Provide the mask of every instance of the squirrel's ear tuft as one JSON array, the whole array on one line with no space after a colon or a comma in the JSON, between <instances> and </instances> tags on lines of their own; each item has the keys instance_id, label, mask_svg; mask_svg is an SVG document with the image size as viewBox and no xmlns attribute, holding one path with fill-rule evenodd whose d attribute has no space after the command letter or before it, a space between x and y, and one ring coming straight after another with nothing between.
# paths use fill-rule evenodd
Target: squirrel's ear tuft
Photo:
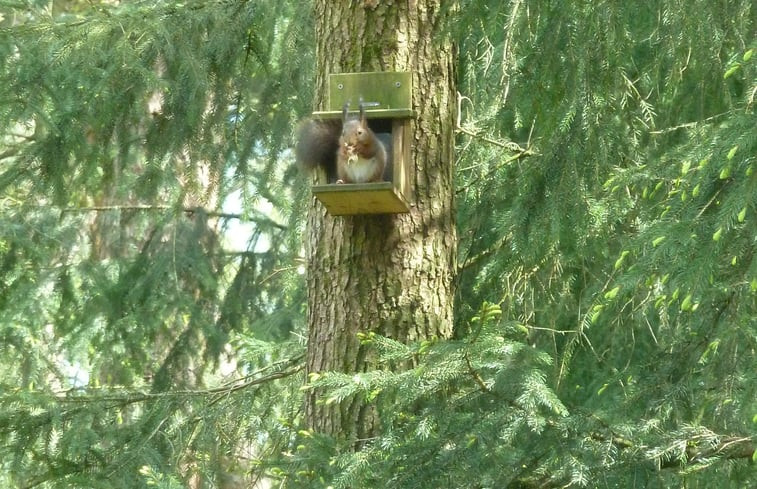
<instances>
[{"instance_id":1,"label":"squirrel's ear tuft","mask_svg":"<svg viewBox=\"0 0 757 489\"><path fill-rule=\"evenodd\" d=\"M342 113L342 121L347 121L349 112L349 108L350 104L349 102L345 102Z\"/></svg>"}]
</instances>

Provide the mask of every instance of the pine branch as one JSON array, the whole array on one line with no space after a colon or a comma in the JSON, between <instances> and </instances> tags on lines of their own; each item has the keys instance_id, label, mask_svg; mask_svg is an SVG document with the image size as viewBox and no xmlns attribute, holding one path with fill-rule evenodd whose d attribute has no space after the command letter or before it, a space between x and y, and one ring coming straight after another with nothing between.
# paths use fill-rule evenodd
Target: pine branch
<instances>
[{"instance_id":1,"label":"pine branch","mask_svg":"<svg viewBox=\"0 0 757 489\"><path fill-rule=\"evenodd\" d=\"M110 389L88 390L86 394L76 394L77 390L72 389L57 393L53 396L57 402L70 403L117 402L123 406L136 403L175 398L207 397L220 395L224 397L235 392L291 376L303 370L305 365L300 363L305 355L301 355L275 363L239 379L234 380L222 386L210 389L169 391L157 393L133 392L126 392L115 394ZM291 365L291 367L263 376L257 376L262 372L276 367L284 364ZM220 397L213 397L209 404L217 403Z\"/></svg>"},{"instance_id":2,"label":"pine branch","mask_svg":"<svg viewBox=\"0 0 757 489\"><path fill-rule=\"evenodd\" d=\"M267 217L263 216L253 217L245 214L210 211L198 206L180 208L178 211L189 214L203 214L208 217L224 219L230 220L234 219L246 222L254 222L265 223L282 230L289 229L285 225L278 223ZM163 211L177 209L173 206L163 205L107 205L64 208L60 211L64 213L91 212L126 211Z\"/></svg>"},{"instance_id":3,"label":"pine branch","mask_svg":"<svg viewBox=\"0 0 757 489\"><path fill-rule=\"evenodd\" d=\"M687 447L685 460L674 458L662 461L658 467L660 470L673 469L682 469L686 467L692 467L713 459L728 460L753 459L755 451L755 442L749 437L725 437L717 445L703 449L697 449L695 440L685 440ZM614 434L608 437L595 432L589 434L590 439L600 442L609 442L619 451L642 448L641 446L624 437ZM572 484L563 478L553 479L541 478L535 481L526 476L520 479L523 487L554 488L568 487ZM524 473L530 473L527 469Z\"/></svg>"},{"instance_id":4,"label":"pine branch","mask_svg":"<svg viewBox=\"0 0 757 489\"><path fill-rule=\"evenodd\" d=\"M682 460L674 458L662 461L660 465L660 469L677 468L696 465L713 458L724 460L753 459L755 452L755 443L753 439L749 437L725 437L717 445L710 447L702 448L696 447L697 440L687 440L686 459Z\"/></svg>"},{"instance_id":5,"label":"pine branch","mask_svg":"<svg viewBox=\"0 0 757 489\"><path fill-rule=\"evenodd\" d=\"M716 119L724 116L729 114L729 111L724 113L718 114L704 119L700 121L685 123L675 126L667 128L654 131L650 131L649 134L654 135L658 135L665 134L676 131L680 129L695 127L702 124L711 122Z\"/></svg>"},{"instance_id":6,"label":"pine branch","mask_svg":"<svg viewBox=\"0 0 757 489\"><path fill-rule=\"evenodd\" d=\"M467 366L468 372L473 378L476 383L481 389L484 393L490 393L490 389L486 385L480 375L473 367L470 361L469 354L468 356L467 352L463 355Z\"/></svg>"},{"instance_id":7,"label":"pine branch","mask_svg":"<svg viewBox=\"0 0 757 489\"><path fill-rule=\"evenodd\" d=\"M755 441L750 437L743 437L729 436L723 438L714 446L704 448L696 446L700 440L693 438L682 441L686 446L686 457L684 461L679 458L672 458L660 461L659 469L679 468L696 465L708 459L717 458L724 460L751 459L755 452ZM610 432L610 437L594 432L589 435L592 439L602 442L610 442L617 450L636 449L641 448L642 445L615 433L603 421L599 420ZM598 420L595 415L593 419ZM647 446L646 451L650 451Z\"/></svg>"},{"instance_id":8,"label":"pine branch","mask_svg":"<svg viewBox=\"0 0 757 489\"><path fill-rule=\"evenodd\" d=\"M508 163L522 157L536 155L534 151L528 148L524 148L512 141L504 141L496 140L484 135L483 132L475 132L458 125L456 131L480 140L492 145L509 150L517 154L506 162Z\"/></svg>"},{"instance_id":9,"label":"pine branch","mask_svg":"<svg viewBox=\"0 0 757 489\"><path fill-rule=\"evenodd\" d=\"M470 267L474 266L483 259L491 255L501 249L508 240L508 236L504 235L489 247L473 256L466 258L464 262L458 267L458 274Z\"/></svg>"},{"instance_id":10,"label":"pine branch","mask_svg":"<svg viewBox=\"0 0 757 489\"><path fill-rule=\"evenodd\" d=\"M530 156L536 156L540 154L528 148L522 148L513 142L499 142L472 132L462 129L464 128L458 127L458 131L478 138L495 145L517 152L513 155L503 160L489 169L487 173L471 180L466 185L462 186L456 190L456 194L460 194L481 181L489 182L498 170L520 159ZM464 171L464 168L459 171Z\"/></svg>"},{"instance_id":11,"label":"pine branch","mask_svg":"<svg viewBox=\"0 0 757 489\"><path fill-rule=\"evenodd\" d=\"M213 405L225 397L237 391L249 388L258 385L288 377L302 371L305 367L304 363L300 363L304 357L304 353L293 358L285 361L289 364L294 364L291 368L273 373L263 377L253 378L249 376L244 378L251 378L241 383L234 383L211 390L214 394L221 394L210 401L209 405ZM272 367L273 365L260 370L259 372Z\"/></svg>"}]
</instances>

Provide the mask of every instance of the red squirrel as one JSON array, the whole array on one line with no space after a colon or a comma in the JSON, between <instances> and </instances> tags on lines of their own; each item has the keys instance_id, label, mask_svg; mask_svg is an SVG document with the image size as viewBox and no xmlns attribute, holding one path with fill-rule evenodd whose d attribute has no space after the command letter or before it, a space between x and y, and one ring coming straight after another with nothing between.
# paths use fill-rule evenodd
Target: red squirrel
<instances>
[{"instance_id":1,"label":"red squirrel","mask_svg":"<svg viewBox=\"0 0 757 489\"><path fill-rule=\"evenodd\" d=\"M326 170L329 180L338 183L365 183L382 181L388 158L386 146L368 126L363 105L361 102L359 117L348 117L348 105L344 105L342 122L331 120L308 120L300 127L295 151L298 162L309 167L321 166Z\"/></svg>"}]
</instances>

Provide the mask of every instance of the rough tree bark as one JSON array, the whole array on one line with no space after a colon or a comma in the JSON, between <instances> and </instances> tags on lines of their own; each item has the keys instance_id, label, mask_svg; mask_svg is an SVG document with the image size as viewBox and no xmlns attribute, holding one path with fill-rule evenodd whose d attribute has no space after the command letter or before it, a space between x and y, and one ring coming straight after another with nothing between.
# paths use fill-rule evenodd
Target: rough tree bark
<instances>
[{"instance_id":1,"label":"rough tree bark","mask_svg":"<svg viewBox=\"0 0 757 489\"><path fill-rule=\"evenodd\" d=\"M361 372L371 368L371 358L356 336L358 332L374 332L401 341L451 336L453 316L454 274L456 267L456 238L453 180L453 146L455 94L452 46L442 29L447 8L443 0L382 1L316 0L315 5L317 50L315 99L318 110L324 108L329 73L373 71L409 71L413 73L413 105L417 115L412 124L411 155L414 194L409 214L371 216L333 217L314 198L308 214L308 317L309 335L307 367L309 373L330 371ZM376 413L359 399L348 400L336 406L316 403L319 393L311 391L306 400L306 419L310 429L354 442L377 433Z\"/></svg>"}]
</instances>

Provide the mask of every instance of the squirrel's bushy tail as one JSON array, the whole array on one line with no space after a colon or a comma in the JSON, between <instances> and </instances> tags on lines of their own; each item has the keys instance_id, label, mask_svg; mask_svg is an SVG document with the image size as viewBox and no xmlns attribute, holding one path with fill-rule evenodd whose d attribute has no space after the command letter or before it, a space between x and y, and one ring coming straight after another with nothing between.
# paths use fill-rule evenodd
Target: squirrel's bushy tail
<instances>
[{"instance_id":1,"label":"squirrel's bushy tail","mask_svg":"<svg viewBox=\"0 0 757 489\"><path fill-rule=\"evenodd\" d=\"M319 166L324 168L330 181L336 176L336 162L339 139L343 123L339 120L317 120L309 119L300 124L296 135L297 141L295 148L295 154L298 164L308 169L314 168Z\"/></svg>"}]
</instances>

